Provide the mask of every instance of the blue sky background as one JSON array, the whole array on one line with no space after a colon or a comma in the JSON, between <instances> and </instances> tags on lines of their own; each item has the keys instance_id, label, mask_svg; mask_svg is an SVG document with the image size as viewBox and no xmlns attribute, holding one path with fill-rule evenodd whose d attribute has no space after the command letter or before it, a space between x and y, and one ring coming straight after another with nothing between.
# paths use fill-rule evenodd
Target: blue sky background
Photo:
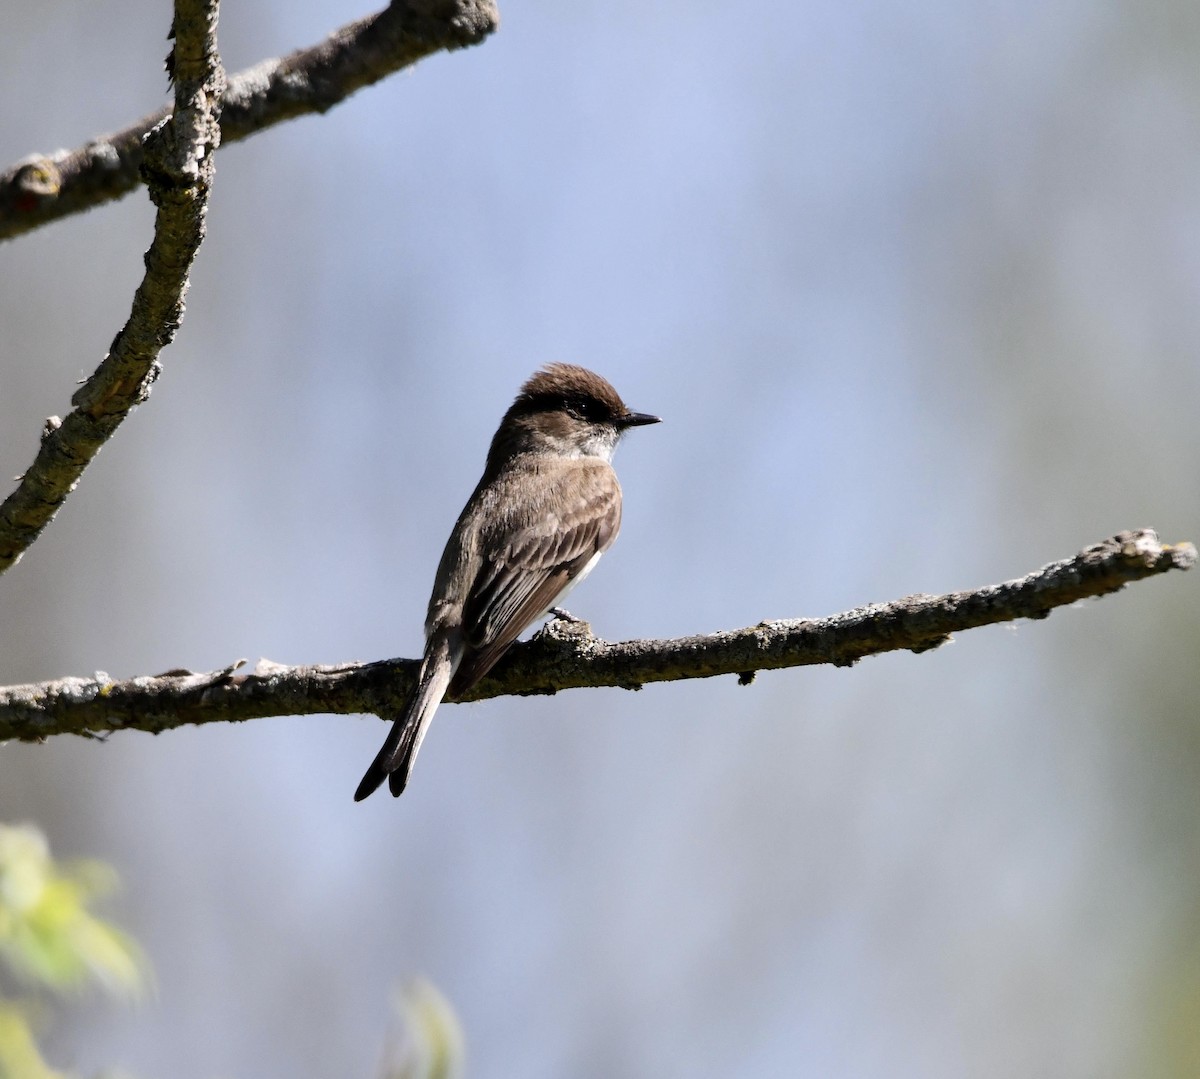
<instances>
[{"instance_id":1,"label":"blue sky background","mask_svg":"<svg viewBox=\"0 0 1200 1079\"><path fill-rule=\"evenodd\" d=\"M500 32L480 48L434 58L337 108L225 148L184 325L152 396L104 450L47 534L0 584L0 679L26 681L102 669L119 676L260 657L296 664L417 654L431 576L450 526L477 478L494 425L525 376L551 359L588 364L665 424L631 435L616 459L627 497L621 541L570 604L608 639L696 633L1004 580L1128 527L1157 526L1166 541L1200 537L1196 471L1200 385L1200 9L1186 3L639 4L505 3ZM975 631L930 654L716 681L488 702L440 711L404 799L350 799L385 730L375 719L315 717L0 748L0 818L41 823L58 854L109 859L126 881L112 913L144 942L158 972L155 998L134 1012L84 1000L47 1034L52 1060L86 1072L114 1063L141 1077L374 1075L397 984L423 974L460 1013L473 1076L1164 1077L1196 1074L1200 988L1200 622L1194 580L1179 576L1021 625ZM6 476L27 466L44 416L61 412L126 316L153 220L143 192L0 247L0 451ZM0 39L0 161L120 128L164 99L165 3L13 4ZM366 11L343 3L226 5L219 36L230 71L308 43Z\"/></svg>"}]
</instances>

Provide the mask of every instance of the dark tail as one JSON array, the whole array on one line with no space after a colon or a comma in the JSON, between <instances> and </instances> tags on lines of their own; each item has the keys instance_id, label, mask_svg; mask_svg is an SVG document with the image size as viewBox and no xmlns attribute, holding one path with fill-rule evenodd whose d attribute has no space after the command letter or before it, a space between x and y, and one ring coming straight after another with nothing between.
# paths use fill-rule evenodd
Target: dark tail
<instances>
[{"instance_id":1,"label":"dark tail","mask_svg":"<svg viewBox=\"0 0 1200 1079\"><path fill-rule=\"evenodd\" d=\"M354 800L361 801L373 793L387 778L392 796L399 796L407 785L419 748L432 717L445 693L453 672L448 646L443 644L425 655L415 689L402 714L394 723L383 746L356 789Z\"/></svg>"}]
</instances>

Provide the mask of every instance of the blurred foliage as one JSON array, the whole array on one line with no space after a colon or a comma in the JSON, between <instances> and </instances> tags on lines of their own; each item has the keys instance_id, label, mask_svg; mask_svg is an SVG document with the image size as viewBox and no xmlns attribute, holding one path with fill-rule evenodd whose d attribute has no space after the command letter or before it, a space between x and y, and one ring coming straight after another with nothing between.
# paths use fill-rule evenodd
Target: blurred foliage
<instances>
[{"instance_id":1,"label":"blurred foliage","mask_svg":"<svg viewBox=\"0 0 1200 1079\"><path fill-rule=\"evenodd\" d=\"M90 903L114 889L117 877L109 867L91 860L59 865L52 857L45 836L33 826L0 825L0 985L15 983L35 994L47 991L60 995L94 984L113 996L135 997L145 984L146 964L139 949L127 936L89 911ZM462 1079L465 1041L457 1015L445 998L431 984L417 979L399 992L396 1005L403 1031L386 1054L381 1074L386 1079ZM72 1079L72 1073L58 1071L46 1063L34 1037L34 1021L45 1012L38 999L15 1001L0 995L0 1079Z\"/></svg>"},{"instance_id":2,"label":"blurred foliage","mask_svg":"<svg viewBox=\"0 0 1200 1079\"><path fill-rule=\"evenodd\" d=\"M93 900L111 891L117 882L112 869L93 861L56 865L44 835L34 827L0 825L0 973L11 974L11 980L35 993L48 990L61 995L94 983L111 995L133 997L144 984L145 962L135 944L117 929L94 916L88 908ZM48 1067L35 1043L28 1004L0 997L0 1079L65 1079L65 1074Z\"/></svg>"},{"instance_id":3,"label":"blurred foliage","mask_svg":"<svg viewBox=\"0 0 1200 1079\"><path fill-rule=\"evenodd\" d=\"M396 1008L403 1025L403 1036L388 1054L381 1072L383 1079L460 1079L464 1073L465 1043L461 1025L453 1008L442 994L428 982L417 979L402 989L396 998Z\"/></svg>"},{"instance_id":4,"label":"blurred foliage","mask_svg":"<svg viewBox=\"0 0 1200 1079\"><path fill-rule=\"evenodd\" d=\"M7 1002L0 1001L0 1078L5 1079L65 1079L64 1074L49 1067L43 1059L35 1043L28 1018L23 1010Z\"/></svg>"}]
</instances>

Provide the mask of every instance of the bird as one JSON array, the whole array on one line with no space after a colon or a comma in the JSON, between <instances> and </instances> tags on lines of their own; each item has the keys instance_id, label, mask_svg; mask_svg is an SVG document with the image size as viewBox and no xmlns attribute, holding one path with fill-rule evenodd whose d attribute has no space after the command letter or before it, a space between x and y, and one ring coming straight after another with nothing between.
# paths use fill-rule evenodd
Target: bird
<instances>
[{"instance_id":1,"label":"bird","mask_svg":"<svg viewBox=\"0 0 1200 1079\"><path fill-rule=\"evenodd\" d=\"M660 417L630 410L607 379L581 366L553 362L536 371L523 385L492 438L483 474L452 529L437 569L425 623L425 648L416 684L380 750L355 791L355 801L362 801L387 781L392 795L399 796L408 785L417 753L438 705L445 699L458 699L480 681L526 628L552 611L582 581L617 538L621 523L622 492L611 462L617 443L628 429L662 422Z\"/></svg>"}]
</instances>

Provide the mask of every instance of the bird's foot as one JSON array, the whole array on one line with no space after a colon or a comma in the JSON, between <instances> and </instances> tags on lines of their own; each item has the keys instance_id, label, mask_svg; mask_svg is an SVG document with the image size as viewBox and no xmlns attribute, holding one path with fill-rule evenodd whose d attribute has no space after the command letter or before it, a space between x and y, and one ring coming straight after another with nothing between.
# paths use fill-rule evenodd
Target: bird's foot
<instances>
[{"instance_id":1,"label":"bird's foot","mask_svg":"<svg viewBox=\"0 0 1200 1079\"><path fill-rule=\"evenodd\" d=\"M544 636L558 641L573 640L592 636L591 626L586 620L573 615L561 608L552 608L547 611L548 617L542 627L535 636L540 637Z\"/></svg>"}]
</instances>

